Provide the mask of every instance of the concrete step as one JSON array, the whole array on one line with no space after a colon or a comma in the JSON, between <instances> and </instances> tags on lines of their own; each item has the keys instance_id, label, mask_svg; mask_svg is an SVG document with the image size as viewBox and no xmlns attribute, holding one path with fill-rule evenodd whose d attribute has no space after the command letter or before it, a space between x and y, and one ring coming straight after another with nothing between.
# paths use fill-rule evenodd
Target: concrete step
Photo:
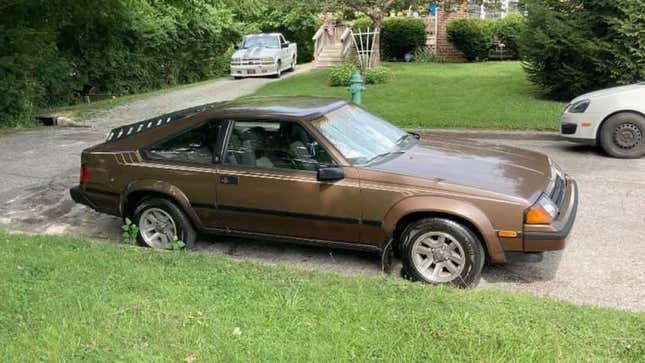
<instances>
[{"instance_id":1,"label":"concrete step","mask_svg":"<svg viewBox=\"0 0 645 363\"><path fill-rule=\"evenodd\" d=\"M316 58L316 61L331 62L338 62L343 61L343 58L341 57L320 57L320 56Z\"/></svg>"},{"instance_id":2,"label":"concrete step","mask_svg":"<svg viewBox=\"0 0 645 363\"><path fill-rule=\"evenodd\" d=\"M324 68L329 68L334 67L340 65L344 63L343 61L335 62L320 62L316 61L315 63L314 61L313 67L317 69Z\"/></svg>"},{"instance_id":3,"label":"concrete step","mask_svg":"<svg viewBox=\"0 0 645 363\"><path fill-rule=\"evenodd\" d=\"M317 57L316 58L316 59L326 61L330 61L341 60L344 58L338 55L333 56L329 56L323 55L322 54Z\"/></svg>"},{"instance_id":4,"label":"concrete step","mask_svg":"<svg viewBox=\"0 0 645 363\"><path fill-rule=\"evenodd\" d=\"M324 51L320 53L320 55L335 56L340 56L341 52L340 50L336 51Z\"/></svg>"}]
</instances>

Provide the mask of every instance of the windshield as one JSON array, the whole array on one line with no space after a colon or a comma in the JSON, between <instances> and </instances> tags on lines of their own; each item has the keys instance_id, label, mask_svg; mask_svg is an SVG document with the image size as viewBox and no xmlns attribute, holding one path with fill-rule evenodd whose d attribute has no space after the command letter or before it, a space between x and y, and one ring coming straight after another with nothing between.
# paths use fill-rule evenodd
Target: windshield
<instances>
[{"instance_id":1,"label":"windshield","mask_svg":"<svg viewBox=\"0 0 645 363\"><path fill-rule=\"evenodd\" d=\"M274 35L254 35L245 37L243 43L242 48L264 47L265 48L280 48L279 38Z\"/></svg>"},{"instance_id":2,"label":"windshield","mask_svg":"<svg viewBox=\"0 0 645 363\"><path fill-rule=\"evenodd\" d=\"M352 165L366 165L375 163L388 157L403 152L413 144L416 139L411 135L399 129L388 122L354 105L348 105L329 113L323 118L314 122L314 126L335 146Z\"/></svg>"}]
</instances>

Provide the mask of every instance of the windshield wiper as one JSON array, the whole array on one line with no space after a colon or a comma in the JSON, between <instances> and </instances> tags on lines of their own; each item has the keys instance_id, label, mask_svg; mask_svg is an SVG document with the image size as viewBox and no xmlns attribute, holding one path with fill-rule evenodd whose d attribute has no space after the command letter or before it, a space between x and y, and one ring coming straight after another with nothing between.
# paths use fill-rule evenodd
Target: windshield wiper
<instances>
[{"instance_id":1,"label":"windshield wiper","mask_svg":"<svg viewBox=\"0 0 645 363\"><path fill-rule=\"evenodd\" d=\"M413 135L407 133L399 137L395 143L396 145L400 144L408 139L408 138Z\"/></svg>"}]
</instances>

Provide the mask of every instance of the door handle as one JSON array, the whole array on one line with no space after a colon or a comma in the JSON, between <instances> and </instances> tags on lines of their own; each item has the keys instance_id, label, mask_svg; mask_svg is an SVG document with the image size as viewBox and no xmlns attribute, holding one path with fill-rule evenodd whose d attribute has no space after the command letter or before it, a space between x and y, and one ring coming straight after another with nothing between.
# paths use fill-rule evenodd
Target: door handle
<instances>
[{"instance_id":1,"label":"door handle","mask_svg":"<svg viewBox=\"0 0 645 363\"><path fill-rule=\"evenodd\" d=\"M221 175L220 178L220 182L221 184L238 185L239 183L239 176L235 175Z\"/></svg>"}]
</instances>

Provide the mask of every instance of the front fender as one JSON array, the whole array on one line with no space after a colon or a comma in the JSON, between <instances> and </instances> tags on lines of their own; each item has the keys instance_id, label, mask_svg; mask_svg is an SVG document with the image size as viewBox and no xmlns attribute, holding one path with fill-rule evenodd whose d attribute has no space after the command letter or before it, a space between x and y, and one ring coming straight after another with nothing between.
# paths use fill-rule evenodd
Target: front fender
<instances>
[{"instance_id":1,"label":"front fender","mask_svg":"<svg viewBox=\"0 0 645 363\"><path fill-rule=\"evenodd\" d=\"M392 236L396 227L398 222L403 218L414 213L440 213L454 216L467 221L477 228L484 240L489 256L493 262L505 262L505 255L498 237L492 224L489 219L483 211L471 203L464 201L433 196L412 196L402 200L389 209L385 217L383 223L383 228L388 235Z\"/></svg>"},{"instance_id":2,"label":"front fender","mask_svg":"<svg viewBox=\"0 0 645 363\"><path fill-rule=\"evenodd\" d=\"M162 194L172 199L185 212L195 225L200 226L201 222L191 205L189 200L185 194L177 187L167 182L156 180L138 180L130 182L121 196L120 207L121 214L125 216L125 209L127 205L129 196L136 192L150 192Z\"/></svg>"}]
</instances>

